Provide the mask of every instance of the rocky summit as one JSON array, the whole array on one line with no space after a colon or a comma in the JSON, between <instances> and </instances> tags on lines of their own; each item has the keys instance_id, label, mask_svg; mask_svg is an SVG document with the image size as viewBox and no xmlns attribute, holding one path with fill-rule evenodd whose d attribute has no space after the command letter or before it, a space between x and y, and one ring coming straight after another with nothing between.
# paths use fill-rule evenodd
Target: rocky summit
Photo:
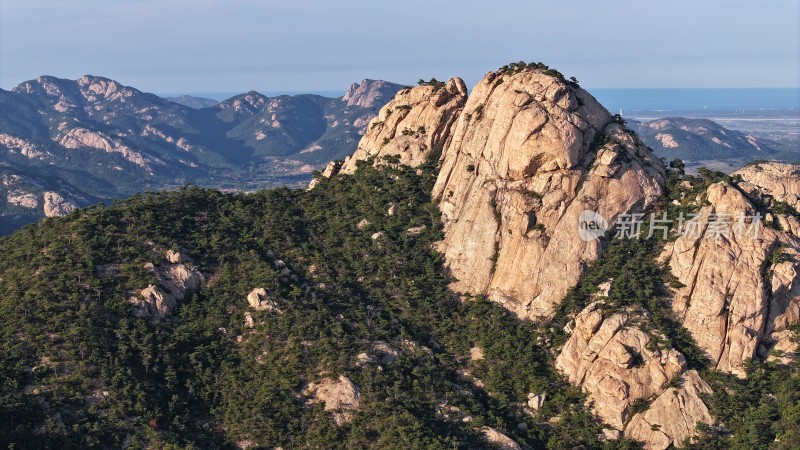
<instances>
[{"instance_id":1,"label":"rocky summit","mask_svg":"<svg viewBox=\"0 0 800 450\"><path fill-rule=\"evenodd\" d=\"M444 236L436 245L453 280L449 288L465 297L484 296L524 319L546 324L564 312L563 298L573 291L590 266L603 257L606 239L586 239L577 228L587 210L603 218L601 234L608 235L627 218L667 208L665 197L678 196L671 206L690 204L697 234L681 233L663 244L658 264L665 264L671 287L667 294L671 319L688 332L713 370L745 377L748 361L769 359L795 365L799 303L797 266L800 256L797 239L798 167L779 163L755 163L715 183L704 180L683 180L678 189L669 170L637 136L577 84L549 71L511 66L486 75L466 98L459 79L449 80L434 100L427 84L400 92L374 119L357 152L342 163L333 162L322 175L352 174L362 161L376 165L398 163L420 166L436 158L440 167L431 195L440 210ZM671 339L652 327L651 311L629 307L611 314L602 294L593 303L569 316L566 342L556 350L555 367L588 395L587 404L609 428L608 437L626 436L644 442L647 448L682 447L696 437L697 426L712 426L716 422L704 400L714 391L678 349L660 344ZM729 220L724 236L716 236L715 217ZM391 120L396 110L406 110L413 121L404 123L405 115ZM616 283L611 278L598 287L607 294ZM430 138L416 130L436 130Z\"/></svg>"},{"instance_id":2,"label":"rocky summit","mask_svg":"<svg viewBox=\"0 0 800 450\"><path fill-rule=\"evenodd\" d=\"M800 445L798 347L800 327L800 168L785 164L758 161L730 175L701 168L691 175L682 160L662 161L619 116L612 115L574 80L543 64L518 62L489 73L470 91L461 79L422 81L384 99L383 86L365 81L338 100L349 108L380 107L376 117L356 119L364 134L350 157L330 163L305 190L281 188L240 195L192 187L136 195L126 201L82 209L41 181L4 173L14 208L38 208L51 217L0 240L0 343L0 445L18 448L304 448L705 449L796 448ZM251 92L199 111L207 119L229 124L257 152L280 152L262 141L304 145L308 130L323 130L323 121L295 122L291 118L320 105L307 96L272 98ZM123 107L140 95L113 82L81 81L75 86L47 80L19 88L51 97L51 108ZM69 123L55 136L64 148L92 148L156 173L162 157L138 152L112 134ZM192 147L151 122L148 137ZM37 150L11 138L5 141L24 157ZM179 118L194 115L175 105Z\"/></svg>"},{"instance_id":3,"label":"rocky summit","mask_svg":"<svg viewBox=\"0 0 800 450\"><path fill-rule=\"evenodd\" d=\"M450 145L444 150L442 168L433 192L443 216L445 237L439 248L444 253L449 270L456 279L453 290L475 294L483 293L525 318L551 318L557 303L578 279L584 266L599 257L598 241L583 241L575 231L579 216L583 210L597 211L613 225L621 214L642 210L652 205L662 192L664 172L660 163L638 139L612 120L611 115L584 91L543 73L524 71L516 74L493 73L486 76L474 89L455 128Z\"/></svg>"}]
</instances>

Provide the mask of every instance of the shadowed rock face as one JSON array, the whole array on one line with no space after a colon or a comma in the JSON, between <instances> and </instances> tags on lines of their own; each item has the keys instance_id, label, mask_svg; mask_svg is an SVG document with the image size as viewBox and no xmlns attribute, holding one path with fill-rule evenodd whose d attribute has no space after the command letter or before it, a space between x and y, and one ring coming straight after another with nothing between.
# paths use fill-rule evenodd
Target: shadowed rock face
<instances>
[{"instance_id":1,"label":"shadowed rock face","mask_svg":"<svg viewBox=\"0 0 800 450\"><path fill-rule=\"evenodd\" d=\"M455 291L487 295L524 318L546 319L552 317L555 306L579 278L585 265L597 259L600 253L599 241L583 241L578 234L578 218L583 210L600 212L612 227L620 215L648 207L662 194L664 167L638 139L612 120L611 115L588 93L537 71L525 71L514 75L489 74L475 87L455 127L451 141L442 157L442 168L432 195L440 202L446 236L439 248L445 254L448 268L457 280L452 286Z\"/></svg>"}]
</instances>

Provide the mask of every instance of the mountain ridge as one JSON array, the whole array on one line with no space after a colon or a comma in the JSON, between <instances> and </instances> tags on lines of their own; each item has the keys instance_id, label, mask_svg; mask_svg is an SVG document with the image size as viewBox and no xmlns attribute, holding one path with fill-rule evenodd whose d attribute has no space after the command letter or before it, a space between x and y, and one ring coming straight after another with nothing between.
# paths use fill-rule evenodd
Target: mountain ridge
<instances>
[{"instance_id":1,"label":"mountain ridge","mask_svg":"<svg viewBox=\"0 0 800 450\"><path fill-rule=\"evenodd\" d=\"M516 62L485 75L469 96L461 79L431 80L399 92L370 122L354 156L325 170L308 190L280 188L239 195L187 186L175 191L139 194L109 207L98 205L46 220L0 240L0 338L1 443L17 446L240 448L603 448L791 448L800 441L794 421L799 403L796 338L800 321L800 170L795 166L758 162L733 175L705 170L688 176L680 159L667 165L578 84L543 64ZM688 235L689 221L675 221L660 235L642 236L624 225L651 212L650 225L658 218L700 216L700 236ZM714 234L709 217L747 214L746 228L764 227L763 236L730 232L720 240L703 239ZM594 226L582 226L589 211Z\"/></svg>"},{"instance_id":2,"label":"mountain ridge","mask_svg":"<svg viewBox=\"0 0 800 450\"><path fill-rule=\"evenodd\" d=\"M245 93L201 109L192 108L128 87L108 78L86 75L74 80L43 76L22 83L10 91L0 91L0 145L5 151L0 157L0 163L21 176L32 171L39 177L62 179L65 184L79 185L78 179L90 181L81 188L84 194L71 200L81 206L87 206L80 197L109 201L149 189L175 188L186 183L250 190L268 186L301 182L309 177L315 165L353 150L377 101L386 101L400 85L368 80L356 85L347 100L311 95L267 97L255 92ZM22 209L0 213L0 220L12 228L14 223L26 223L44 216L42 209Z\"/></svg>"},{"instance_id":3,"label":"mountain ridge","mask_svg":"<svg viewBox=\"0 0 800 450\"><path fill-rule=\"evenodd\" d=\"M798 353L785 340L800 316L800 297L792 293L800 283L795 271L795 234L797 171L776 163L758 163L731 176L705 170L698 179L686 176L678 159L668 169L638 137L583 90L546 67L518 63L487 74L472 91L441 149L426 148L421 158L412 144L393 145L402 123L384 131L385 118L395 106L390 102L377 116L354 157L328 167L323 176L340 179L353 173L353 168L410 162L412 166L425 167L427 154L437 158L441 168L431 194L442 216L444 238L435 244L453 281L449 287L465 301L481 295L522 318L543 324L563 322L565 345L556 351L556 367L588 395L587 404L611 428L609 436L634 438L650 449L686 446L695 438L696 429L713 426L715 403L707 399L716 391L703 378L716 377L716 371L747 377L746 362L754 357L769 362L772 348L791 365ZM786 215L767 214L767 221L787 234L764 230L763 238L728 234L730 241L704 240L702 234L687 247L682 229L674 247L666 241L649 240L649 255L628 269L623 265L606 269L613 275L594 280L588 295L571 305L575 287L591 275L591 269L613 258L615 246L636 248L640 235L608 235L630 217L693 211L703 216L706 236L713 236L711 216L753 217L752 228L763 216L754 216L756 206L780 209L786 200ZM602 219L605 239L579 237L578 226L586 212ZM669 270L660 269L655 254L660 246L677 249L665 255ZM785 269L768 256L777 246L790 262ZM765 264L769 271L788 271L786 277L773 281L771 294ZM731 284L719 293L720 269ZM718 248L694 259L696 247ZM439 129L434 115L421 128ZM721 307L726 325L713 326ZM408 114L413 117L421 105L411 102ZM379 143L372 133L388 136ZM636 407L652 404L653 412ZM674 279L675 292L665 286Z\"/></svg>"}]
</instances>

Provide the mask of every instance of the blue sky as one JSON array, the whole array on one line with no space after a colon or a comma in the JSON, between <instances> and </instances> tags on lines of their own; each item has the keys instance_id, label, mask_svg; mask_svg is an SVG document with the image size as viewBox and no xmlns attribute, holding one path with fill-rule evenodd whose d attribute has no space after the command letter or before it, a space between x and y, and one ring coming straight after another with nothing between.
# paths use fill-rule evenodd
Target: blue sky
<instances>
[{"instance_id":1,"label":"blue sky","mask_svg":"<svg viewBox=\"0 0 800 450\"><path fill-rule=\"evenodd\" d=\"M407 0L401 1L303 0L1 0L0 5L0 87L7 89L42 74L73 78L85 74L104 75L149 92L166 93L344 90L351 82L371 77L410 84L420 78L460 76L471 85L488 71L518 59L546 62L589 87L793 87L800 85L800 31L800 8L798 0L617 0L551 1Z\"/></svg>"}]
</instances>

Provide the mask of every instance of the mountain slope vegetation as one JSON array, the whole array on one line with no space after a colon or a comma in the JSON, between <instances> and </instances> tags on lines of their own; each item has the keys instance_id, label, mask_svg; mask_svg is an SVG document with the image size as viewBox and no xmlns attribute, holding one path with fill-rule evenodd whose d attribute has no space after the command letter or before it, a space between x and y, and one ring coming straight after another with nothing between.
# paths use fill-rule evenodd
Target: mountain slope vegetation
<instances>
[{"instance_id":1,"label":"mountain slope vegetation","mask_svg":"<svg viewBox=\"0 0 800 450\"><path fill-rule=\"evenodd\" d=\"M2 445L18 447L98 448L125 445L129 448L231 448L236 444L292 448L477 448L486 446L481 429L489 426L533 448L601 448L599 425L582 406L583 396L554 373L546 348L537 343L535 327L519 321L498 306L477 298L462 304L448 291L439 256L429 246L442 235L435 208L428 198L434 175L401 167L362 167L355 176L326 180L311 193L283 188L246 195L188 188L176 192L138 195L109 207L98 206L30 226L0 241L4 257L0 266L3 353L0 404ZM156 281L145 263L164 264L164 249L181 250L211 281L190 295L165 319L132 315L129 296ZM302 393L308 383L341 375L348 377L360 390L360 405L351 422L338 428L320 405L313 406ZM265 287L278 306L271 312L250 310L245 296L255 287ZM531 392L546 393L548 399L537 414L522 411ZM395 358L374 357L378 341L394 350ZM606 448L633 448L630 441L610 441ZM288 279L274 264L278 258L293 272ZM481 348L483 359L470 359L470 348ZM254 318L253 328L246 327L245 312ZM367 362L358 363L361 353L368 354Z\"/></svg>"}]
</instances>

